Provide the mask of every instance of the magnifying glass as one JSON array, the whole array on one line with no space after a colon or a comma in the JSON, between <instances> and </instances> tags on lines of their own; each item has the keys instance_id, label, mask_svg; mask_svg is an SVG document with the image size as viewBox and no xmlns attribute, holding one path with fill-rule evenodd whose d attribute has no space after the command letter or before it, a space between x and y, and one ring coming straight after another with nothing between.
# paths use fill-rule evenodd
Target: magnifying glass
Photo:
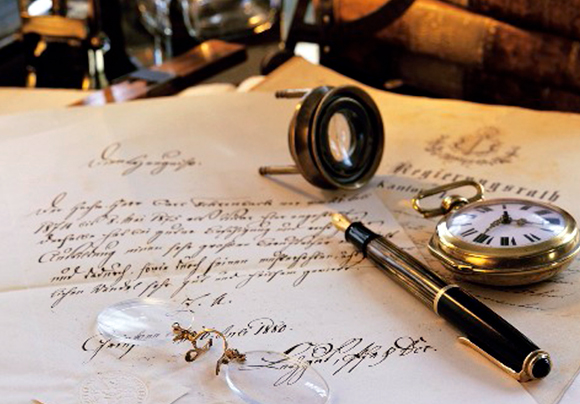
<instances>
[{"instance_id":1,"label":"magnifying glass","mask_svg":"<svg viewBox=\"0 0 580 404\"><path fill-rule=\"evenodd\" d=\"M297 89L278 91L275 98L302 98L291 121L289 132L289 148L296 166L274 166L260 167L259 171L260 175L291 174L300 174L313 185L326 189L354 190L362 187L371 179L380 165L384 144L384 133L383 124L378 108L370 96L362 89L352 86L329 87L329 85L308 90Z\"/></svg>"}]
</instances>

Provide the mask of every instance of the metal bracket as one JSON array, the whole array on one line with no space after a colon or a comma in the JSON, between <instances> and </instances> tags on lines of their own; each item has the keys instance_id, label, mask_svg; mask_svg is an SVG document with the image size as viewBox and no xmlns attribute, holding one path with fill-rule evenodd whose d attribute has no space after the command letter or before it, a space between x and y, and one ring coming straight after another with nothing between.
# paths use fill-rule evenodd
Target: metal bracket
<instances>
[{"instance_id":1,"label":"metal bracket","mask_svg":"<svg viewBox=\"0 0 580 404\"><path fill-rule=\"evenodd\" d=\"M159 71L148 69L139 69L115 80L115 84L123 81L130 80L128 81L142 80L146 82L150 85L163 85L169 83L177 77L175 74L166 72Z\"/></svg>"}]
</instances>

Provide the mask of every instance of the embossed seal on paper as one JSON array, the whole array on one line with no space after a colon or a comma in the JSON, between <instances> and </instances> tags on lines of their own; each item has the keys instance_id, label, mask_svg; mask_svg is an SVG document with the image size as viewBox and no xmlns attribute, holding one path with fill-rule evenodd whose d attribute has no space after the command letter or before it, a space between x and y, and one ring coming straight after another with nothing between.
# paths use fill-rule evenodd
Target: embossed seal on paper
<instances>
[{"instance_id":1,"label":"embossed seal on paper","mask_svg":"<svg viewBox=\"0 0 580 404\"><path fill-rule=\"evenodd\" d=\"M144 403L148 395L148 391L144 382L132 374L124 372L116 371L117 372L98 373L83 381L80 390L80 400L82 404L140 404Z\"/></svg>"},{"instance_id":2,"label":"embossed seal on paper","mask_svg":"<svg viewBox=\"0 0 580 404\"><path fill-rule=\"evenodd\" d=\"M468 166L473 164L482 166L487 165L491 166L511 163L517 156L519 147L506 145L503 140L501 132L498 127L491 126L487 126L479 129L474 133L458 136L442 135L436 139L429 142L425 150L432 155L440 158L446 161L457 162L463 165Z\"/></svg>"}]
</instances>

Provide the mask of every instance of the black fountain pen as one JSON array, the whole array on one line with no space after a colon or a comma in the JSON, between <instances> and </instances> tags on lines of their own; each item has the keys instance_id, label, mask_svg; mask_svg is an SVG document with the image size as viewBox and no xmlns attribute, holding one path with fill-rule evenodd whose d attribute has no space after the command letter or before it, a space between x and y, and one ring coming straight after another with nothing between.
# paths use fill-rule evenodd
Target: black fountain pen
<instances>
[{"instance_id":1,"label":"black fountain pen","mask_svg":"<svg viewBox=\"0 0 580 404\"><path fill-rule=\"evenodd\" d=\"M447 282L419 261L388 240L371 231L359 222L351 223L347 217L338 213L332 215L332 222L339 230L344 231L346 240L351 243L380 269L428 306L437 314L444 318L467 336L459 338L460 342L474 349L520 382L543 378L549 374L552 366L549 354L538 347L514 327L488 307L456 285Z\"/></svg>"}]
</instances>

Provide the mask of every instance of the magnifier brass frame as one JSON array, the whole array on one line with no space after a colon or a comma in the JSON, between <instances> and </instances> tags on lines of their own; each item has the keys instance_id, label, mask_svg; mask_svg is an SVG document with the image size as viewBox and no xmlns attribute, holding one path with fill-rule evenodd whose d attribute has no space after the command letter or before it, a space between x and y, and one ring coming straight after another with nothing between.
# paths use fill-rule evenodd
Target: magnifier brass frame
<instances>
[{"instance_id":1,"label":"magnifier brass frame","mask_svg":"<svg viewBox=\"0 0 580 404\"><path fill-rule=\"evenodd\" d=\"M308 181L315 186L326 189L336 189L353 190L361 188L373 177L381 162L384 145L384 132L382 119L377 106L370 96L362 89L352 86L344 86L336 87L322 86L311 90L301 89L282 90L276 93L276 98L303 98L297 106L289 128L289 149L296 166L276 166L260 167L259 171L261 175L286 174L300 174ZM360 105L366 113L371 126L369 130L374 131L376 139L375 149L371 154L373 160L359 175L354 177L352 181L340 180L326 168L322 157L322 153L316 140L320 130L319 126L326 114L327 108L340 100L352 100Z\"/></svg>"}]
</instances>

